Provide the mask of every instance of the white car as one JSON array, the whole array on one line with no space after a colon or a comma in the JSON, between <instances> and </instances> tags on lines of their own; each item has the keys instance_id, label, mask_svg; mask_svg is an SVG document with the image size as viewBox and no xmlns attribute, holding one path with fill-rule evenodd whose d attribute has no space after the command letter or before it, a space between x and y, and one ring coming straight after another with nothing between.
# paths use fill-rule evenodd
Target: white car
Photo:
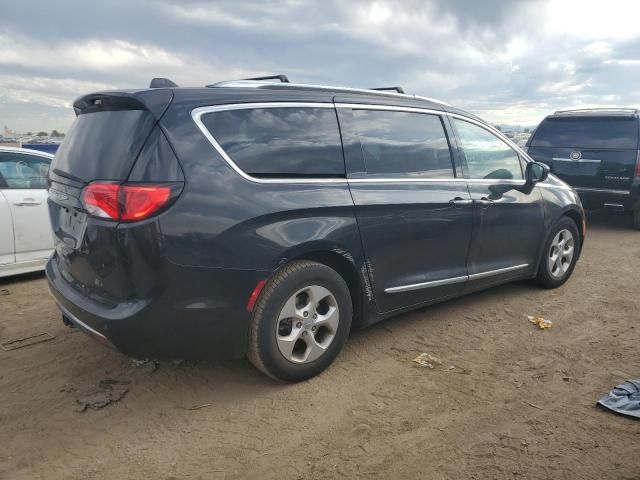
<instances>
[{"instance_id":1,"label":"white car","mask_svg":"<svg viewBox=\"0 0 640 480\"><path fill-rule=\"evenodd\" d=\"M53 250L53 238L48 214L47 197L47 175L53 156L40 151L6 147L0 147L0 277L42 270Z\"/></svg>"}]
</instances>

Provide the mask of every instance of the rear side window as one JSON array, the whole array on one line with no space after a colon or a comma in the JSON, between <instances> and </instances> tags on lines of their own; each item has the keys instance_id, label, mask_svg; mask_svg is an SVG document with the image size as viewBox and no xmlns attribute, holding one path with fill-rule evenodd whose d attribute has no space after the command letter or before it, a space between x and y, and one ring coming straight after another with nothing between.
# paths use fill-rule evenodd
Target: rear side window
<instances>
[{"instance_id":1,"label":"rear side window","mask_svg":"<svg viewBox=\"0 0 640 480\"><path fill-rule=\"evenodd\" d=\"M52 168L77 177L86 182L93 180L122 180L126 179L136 158L155 123L155 118L146 110L111 110L78 115L56 154L52 163Z\"/></svg>"},{"instance_id":2,"label":"rear side window","mask_svg":"<svg viewBox=\"0 0 640 480\"><path fill-rule=\"evenodd\" d=\"M638 120L630 117L559 117L545 119L537 129L531 141L530 146L535 147L570 147L584 149L591 148L636 149L638 145Z\"/></svg>"},{"instance_id":3,"label":"rear side window","mask_svg":"<svg viewBox=\"0 0 640 480\"><path fill-rule=\"evenodd\" d=\"M286 108L274 107L219 111L205 114L201 117L202 122L226 153L242 170L251 175L269 177L345 177L345 170L342 149L336 114L334 108L308 108L304 107Z\"/></svg>"},{"instance_id":4,"label":"rear side window","mask_svg":"<svg viewBox=\"0 0 640 480\"><path fill-rule=\"evenodd\" d=\"M487 130L472 123L454 118L453 122L456 127L461 145L461 149L466 161L469 177L473 179L523 179L522 168L518 154L505 142Z\"/></svg>"},{"instance_id":5,"label":"rear side window","mask_svg":"<svg viewBox=\"0 0 640 480\"><path fill-rule=\"evenodd\" d=\"M0 153L0 188L17 189L45 189L47 186L46 182L50 163L49 159L38 156L11 152L13 153Z\"/></svg>"},{"instance_id":6,"label":"rear side window","mask_svg":"<svg viewBox=\"0 0 640 480\"><path fill-rule=\"evenodd\" d=\"M453 178L454 176L448 141L440 118L435 115L396 111L366 110L353 110L354 119L359 135L368 177Z\"/></svg>"}]
</instances>

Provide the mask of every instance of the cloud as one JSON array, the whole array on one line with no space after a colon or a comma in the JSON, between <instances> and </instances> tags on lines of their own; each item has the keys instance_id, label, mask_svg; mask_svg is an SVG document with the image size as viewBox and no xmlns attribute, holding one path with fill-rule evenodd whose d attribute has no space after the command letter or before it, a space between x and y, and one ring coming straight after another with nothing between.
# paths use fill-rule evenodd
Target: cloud
<instances>
[{"instance_id":1,"label":"cloud","mask_svg":"<svg viewBox=\"0 0 640 480\"><path fill-rule=\"evenodd\" d=\"M0 121L17 130L66 129L73 117L68 108L75 97L97 89L145 87L153 76L167 76L181 85L203 85L221 80L271 73L287 73L293 81L360 87L402 85L408 92L439 98L480 115L493 122L516 122L531 125L553 110L575 106L636 105L640 91L634 79L640 74L640 32L636 32L635 20L640 12L640 3L609 0L606 4L569 0L529 0L516 2L463 0L327 1L284 0L280 1L114 0L105 3L59 0L55 8L35 10L26 2L3 2L0 20Z\"/></svg>"}]
</instances>

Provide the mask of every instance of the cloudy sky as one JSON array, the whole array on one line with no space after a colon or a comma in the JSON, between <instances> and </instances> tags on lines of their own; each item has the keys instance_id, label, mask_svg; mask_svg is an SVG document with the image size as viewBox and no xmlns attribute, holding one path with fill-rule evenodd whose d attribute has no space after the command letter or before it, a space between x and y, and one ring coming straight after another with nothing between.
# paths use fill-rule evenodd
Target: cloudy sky
<instances>
[{"instance_id":1,"label":"cloudy sky","mask_svg":"<svg viewBox=\"0 0 640 480\"><path fill-rule=\"evenodd\" d=\"M67 129L74 117L70 106L75 97L96 90L147 86L153 76L167 76L181 85L192 86L268 73L286 73L292 81L358 87L401 85L410 93L440 98L496 123L536 124L542 117L556 109L583 106L640 106L640 1L528 0L337 1L284 0L280 1L118 0L58 0L50 3L27 0L0 0L0 123L18 131Z\"/></svg>"}]
</instances>

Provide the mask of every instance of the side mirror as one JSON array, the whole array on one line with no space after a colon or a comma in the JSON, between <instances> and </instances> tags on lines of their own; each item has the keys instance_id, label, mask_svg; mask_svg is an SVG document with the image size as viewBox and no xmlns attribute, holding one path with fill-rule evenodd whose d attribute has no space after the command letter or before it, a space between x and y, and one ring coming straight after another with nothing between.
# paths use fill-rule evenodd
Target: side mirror
<instances>
[{"instance_id":1,"label":"side mirror","mask_svg":"<svg viewBox=\"0 0 640 480\"><path fill-rule=\"evenodd\" d=\"M525 174L526 183L530 184L534 184L546 180L549 174L550 168L545 164L537 162L529 162L526 167Z\"/></svg>"}]
</instances>

